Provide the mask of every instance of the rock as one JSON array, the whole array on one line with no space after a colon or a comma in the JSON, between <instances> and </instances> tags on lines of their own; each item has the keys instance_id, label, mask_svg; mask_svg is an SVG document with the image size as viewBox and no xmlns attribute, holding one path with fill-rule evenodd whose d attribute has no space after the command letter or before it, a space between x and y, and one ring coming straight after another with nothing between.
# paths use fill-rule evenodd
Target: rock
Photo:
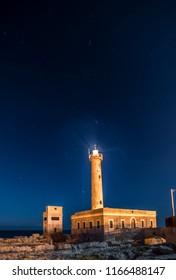
<instances>
[{"instance_id":1,"label":"rock","mask_svg":"<svg viewBox=\"0 0 176 280\"><path fill-rule=\"evenodd\" d=\"M21 239L22 243L28 244L29 242L29 238L27 237L25 237Z\"/></svg>"},{"instance_id":2,"label":"rock","mask_svg":"<svg viewBox=\"0 0 176 280\"><path fill-rule=\"evenodd\" d=\"M162 255L155 257L154 258L154 259L159 260L176 260L176 254L165 254L167 255Z\"/></svg>"},{"instance_id":3,"label":"rock","mask_svg":"<svg viewBox=\"0 0 176 280\"><path fill-rule=\"evenodd\" d=\"M32 238L34 238L35 239L40 237L40 234L36 233L34 234L32 234Z\"/></svg>"},{"instance_id":4,"label":"rock","mask_svg":"<svg viewBox=\"0 0 176 280\"><path fill-rule=\"evenodd\" d=\"M0 252L8 252L13 251L14 247L12 246L3 246L1 247L0 245Z\"/></svg>"},{"instance_id":5,"label":"rock","mask_svg":"<svg viewBox=\"0 0 176 280\"><path fill-rule=\"evenodd\" d=\"M50 250L54 250L55 249L54 245L44 244L46 245L39 245L34 248L34 251Z\"/></svg>"},{"instance_id":6,"label":"rock","mask_svg":"<svg viewBox=\"0 0 176 280\"><path fill-rule=\"evenodd\" d=\"M154 249L150 248L148 249L145 251L144 251L142 255L145 256L149 256L153 254L153 250Z\"/></svg>"},{"instance_id":7,"label":"rock","mask_svg":"<svg viewBox=\"0 0 176 280\"><path fill-rule=\"evenodd\" d=\"M130 244L126 244L122 243L121 242L120 246L121 249L125 248L123 249L130 248L131 248L132 244L128 243Z\"/></svg>"},{"instance_id":8,"label":"rock","mask_svg":"<svg viewBox=\"0 0 176 280\"><path fill-rule=\"evenodd\" d=\"M111 241L107 241L107 245L110 246L118 246L122 243L120 241L112 240Z\"/></svg>"},{"instance_id":9,"label":"rock","mask_svg":"<svg viewBox=\"0 0 176 280\"><path fill-rule=\"evenodd\" d=\"M32 236L29 237L27 242L30 243L34 243L36 241L33 237L32 239Z\"/></svg>"},{"instance_id":10,"label":"rock","mask_svg":"<svg viewBox=\"0 0 176 280\"><path fill-rule=\"evenodd\" d=\"M16 259L23 260L61 260L82 259L91 260L95 259L110 260L134 260L132 259L142 260L149 259L147 260L156 259L176 259L176 246L172 245L134 245L134 243L129 235L122 239L114 239L98 242L93 242L75 243L73 244L64 242L50 245L48 240L46 238L36 237L37 238L29 237L24 237L8 239L0 239L0 259L3 260L7 259L16 260Z\"/></svg>"},{"instance_id":11,"label":"rock","mask_svg":"<svg viewBox=\"0 0 176 280\"><path fill-rule=\"evenodd\" d=\"M149 245L159 244L166 243L166 239L162 238L163 237L153 236L155 237L145 238L144 240L144 244Z\"/></svg>"},{"instance_id":12,"label":"rock","mask_svg":"<svg viewBox=\"0 0 176 280\"><path fill-rule=\"evenodd\" d=\"M34 250L30 247L28 246L14 246L13 250L17 252L30 252Z\"/></svg>"},{"instance_id":13,"label":"rock","mask_svg":"<svg viewBox=\"0 0 176 280\"><path fill-rule=\"evenodd\" d=\"M171 248L167 246L159 246L153 249L153 253L159 255L170 254L174 253L174 250Z\"/></svg>"},{"instance_id":14,"label":"rock","mask_svg":"<svg viewBox=\"0 0 176 280\"><path fill-rule=\"evenodd\" d=\"M124 244L131 244L135 241L131 239L126 239L128 240L124 240L123 243Z\"/></svg>"},{"instance_id":15,"label":"rock","mask_svg":"<svg viewBox=\"0 0 176 280\"><path fill-rule=\"evenodd\" d=\"M72 245L70 244L64 243L60 243L58 244L57 245L57 249L60 250L66 250L70 249L71 250L72 249Z\"/></svg>"},{"instance_id":16,"label":"rock","mask_svg":"<svg viewBox=\"0 0 176 280\"><path fill-rule=\"evenodd\" d=\"M17 239L13 238L9 238L11 239L4 239L4 243L9 244L18 242L17 241Z\"/></svg>"}]
</instances>

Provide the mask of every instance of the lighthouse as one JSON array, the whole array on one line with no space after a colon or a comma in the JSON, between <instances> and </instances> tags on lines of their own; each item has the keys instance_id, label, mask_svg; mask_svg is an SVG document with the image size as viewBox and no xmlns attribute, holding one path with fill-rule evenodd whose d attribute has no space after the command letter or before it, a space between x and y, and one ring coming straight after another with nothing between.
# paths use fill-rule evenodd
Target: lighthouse
<instances>
[{"instance_id":1,"label":"lighthouse","mask_svg":"<svg viewBox=\"0 0 176 280\"><path fill-rule=\"evenodd\" d=\"M89 159L91 163L91 210L103 208L103 197L102 178L102 165L101 163L103 159L103 155L97 150L96 145L94 145L94 149L92 151L89 155Z\"/></svg>"},{"instance_id":2,"label":"lighthouse","mask_svg":"<svg viewBox=\"0 0 176 280\"><path fill-rule=\"evenodd\" d=\"M91 209L77 212L71 216L71 231L72 235L79 240L104 240L107 235L108 239L110 235L115 236L119 234L119 229L128 228L147 228L156 227L156 211L147 210L129 209L114 208L104 207L103 200L102 172L102 164L103 156L97 149L95 144L94 147L89 153L89 157L91 169L90 175L91 183Z\"/></svg>"}]
</instances>

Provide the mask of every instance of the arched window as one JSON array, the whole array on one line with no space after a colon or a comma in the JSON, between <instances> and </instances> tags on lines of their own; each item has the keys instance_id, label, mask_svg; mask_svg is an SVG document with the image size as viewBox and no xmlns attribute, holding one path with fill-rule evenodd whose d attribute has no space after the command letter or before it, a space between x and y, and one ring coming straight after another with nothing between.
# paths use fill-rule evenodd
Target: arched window
<instances>
[{"instance_id":1,"label":"arched window","mask_svg":"<svg viewBox=\"0 0 176 280\"><path fill-rule=\"evenodd\" d=\"M109 221L109 227L110 229L114 228L114 224L112 219L110 220Z\"/></svg>"},{"instance_id":2,"label":"arched window","mask_svg":"<svg viewBox=\"0 0 176 280\"><path fill-rule=\"evenodd\" d=\"M100 222L101 221L97 220L97 229L100 229Z\"/></svg>"},{"instance_id":3,"label":"arched window","mask_svg":"<svg viewBox=\"0 0 176 280\"><path fill-rule=\"evenodd\" d=\"M93 227L93 224L91 220L89 224L90 229L94 228Z\"/></svg>"},{"instance_id":4,"label":"arched window","mask_svg":"<svg viewBox=\"0 0 176 280\"><path fill-rule=\"evenodd\" d=\"M125 221L123 220L121 220L121 227L122 229L125 228Z\"/></svg>"},{"instance_id":5,"label":"arched window","mask_svg":"<svg viewBox=\"0 0 176 280\"><path fill-rule=\"evenodd\" d=\"M86 222L83 222L83 229L86 229Z\"/></svg>"}]
</instances>

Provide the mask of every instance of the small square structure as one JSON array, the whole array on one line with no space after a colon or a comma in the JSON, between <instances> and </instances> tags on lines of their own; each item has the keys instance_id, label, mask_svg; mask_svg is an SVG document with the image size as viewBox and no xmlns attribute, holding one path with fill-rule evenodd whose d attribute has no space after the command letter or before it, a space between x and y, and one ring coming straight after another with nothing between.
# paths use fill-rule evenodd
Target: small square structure
<instances>
[{"instance_id":1,"label":"small square structure","mask_svg":"<svg viewBox=\"0 0 176 280\"><path fill-rule=\"evenodd\" d=\"M62 211L63 207L59 206L48 206L47 205L46 210L43 214L43 233L44 235L49 234L56 232L59 233L59 232L62 233L63 227L63 216Z\"/></svg>"}]
</instances>

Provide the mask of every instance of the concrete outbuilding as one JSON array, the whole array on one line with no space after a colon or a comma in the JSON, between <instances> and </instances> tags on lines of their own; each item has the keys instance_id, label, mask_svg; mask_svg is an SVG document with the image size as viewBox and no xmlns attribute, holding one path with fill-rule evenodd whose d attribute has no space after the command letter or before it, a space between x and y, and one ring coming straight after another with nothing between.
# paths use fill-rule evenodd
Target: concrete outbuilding
<instances>
[{"instance_id":1,"label":"concrete outbuilding","mask_svg":"<svg viewBox=\"0 0 176 280\"><path fill-rule=\"evenodd\" d=\"M63 229L63 220L62 207L60 206L46 206L46 210L43 214L43 234L50 234L55 232L60 233L62 233Z\"/></svg>"}]
</instances>

